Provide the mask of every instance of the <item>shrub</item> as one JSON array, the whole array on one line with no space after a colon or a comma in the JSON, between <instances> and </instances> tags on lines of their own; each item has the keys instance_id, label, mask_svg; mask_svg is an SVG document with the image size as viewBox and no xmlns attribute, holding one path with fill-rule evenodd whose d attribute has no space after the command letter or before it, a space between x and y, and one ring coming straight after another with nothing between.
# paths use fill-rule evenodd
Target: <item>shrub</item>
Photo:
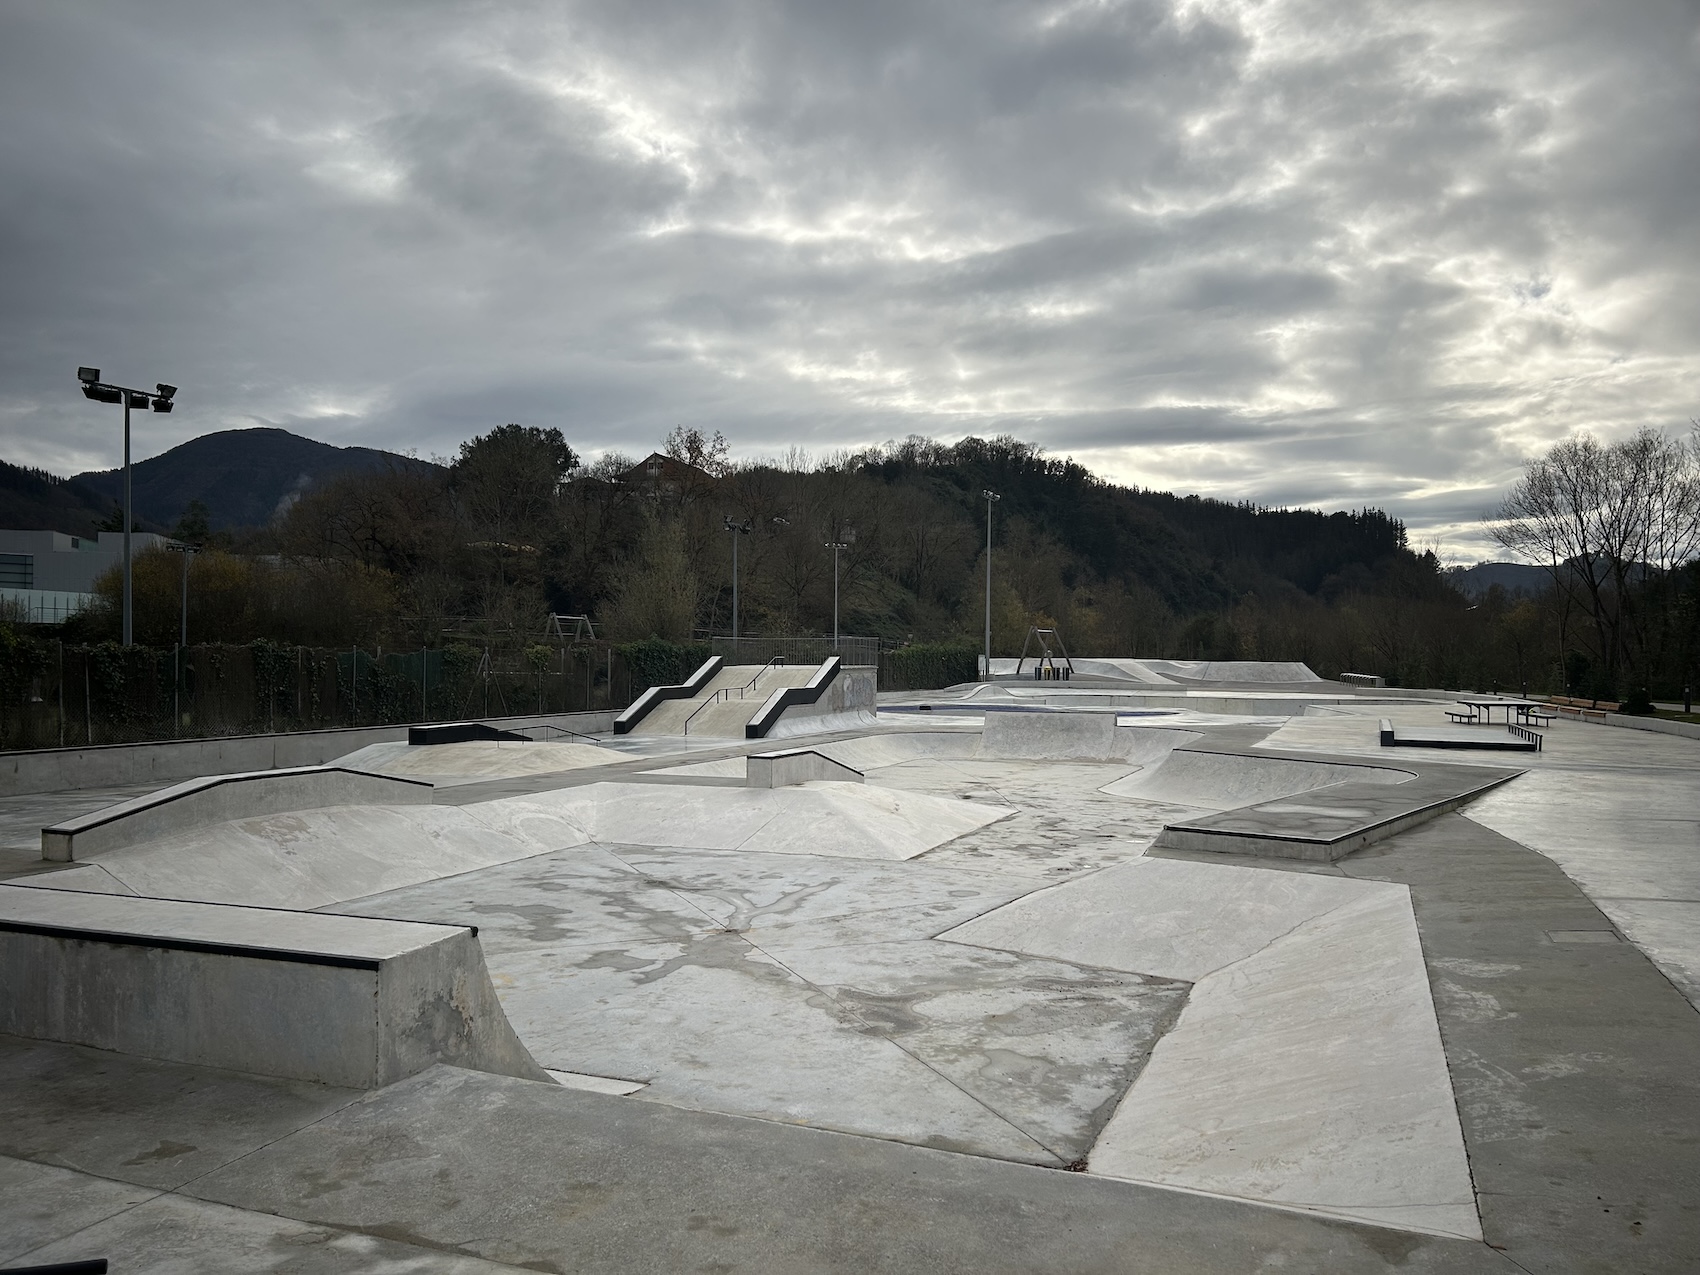
<instances>
[{"instance_id":1,"label":"shrub","mask_svg":"<svg viewBox=\"0 0 1700 1275\"><path fill-rule=\"evenodd\" d=\"M632 693L657 685L676 685L681 683L710 657L711 649L708 643L679 643L653 636L616 647L630 670Z\"/></svg>"},{"instance_id":2,"label":"shrub","mask_svg":"<svg viewBox=\"0 0 1700 1275\"><path fill-rule=\"evenodd\" d=\"M968 643L921 643L882 653L880 660L879 686L883 690L922 690L935 689L978 680L980 650Z\"/></svg>"}]
</instances>

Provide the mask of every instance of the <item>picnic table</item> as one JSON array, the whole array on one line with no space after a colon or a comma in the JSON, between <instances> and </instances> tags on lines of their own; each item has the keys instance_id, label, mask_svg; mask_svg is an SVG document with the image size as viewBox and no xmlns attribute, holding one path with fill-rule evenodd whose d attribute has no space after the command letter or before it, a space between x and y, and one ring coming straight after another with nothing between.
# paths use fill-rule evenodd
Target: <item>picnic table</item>
<instances>
[{"instance_id":1,"label":"picnic table","mask_svg":"<svg viewBox=\"0 0 1700 1275\"><path fill-rule=\"evenodd\" d=\"M1539 710L1544 706L1536 701L1512 698L1460 698L1458 702L1468 708L1468 721L1492 724L1494 709L1504 709L1506 725L1511 725L1514 713L1518 719L1526 719L1531 712Z\"/></svg>"}]
</instances>

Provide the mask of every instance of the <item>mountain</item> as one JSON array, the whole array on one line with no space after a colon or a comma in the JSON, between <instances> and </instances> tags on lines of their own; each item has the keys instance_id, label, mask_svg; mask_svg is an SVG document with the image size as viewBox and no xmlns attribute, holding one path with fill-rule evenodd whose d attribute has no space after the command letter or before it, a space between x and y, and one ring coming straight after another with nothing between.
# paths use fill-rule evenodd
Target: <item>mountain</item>
<instances>
[{"instance_id":1,"label":"mountain","mask_svg":"<svg viewBox=\"0 0 1700 1275\"><path fill-rule=\"evenodd\" d=\"M191 501L200 500L209 510L209 525L215 530L268 524L306 491L335 477L350 473L379 473L394 468L436 469L431 463L365 447L336 447L272 427L217 432L199 437L133 465L133 490L137 520L169 527L177 523ZM78 474L71 482L94 493L106 509L122 495L122 469Z\"/></svg>"},{"instance_id":2,"label":"mountain","mask_svg":"<svg viewBox=\"0 0 1700 1275\"><path fill-rule=\"evenodd\" d=\"M1447 573L1448 581L1466 597L1475 598L1485 595L1493 586L1500 586L1507 594L1537 596L1543 593L1551 586L1552 578L1545 568L1530 565L1506 562L1483 562L1467 568L1452 568Z\"/></svg>"},{"instance_id":3,"label":"mountain","mask_svg":"<svg viewBox=\"0 0 1700 1275\"><path fill-rule=\"evenodd\" d=\"M21 467L0 460L0 526L10 529L31 530L52 530L80 537L94 537L99 523L112 513L112 505L100 493L84 484L36 469Z\"/></svg>"}]
</instances>

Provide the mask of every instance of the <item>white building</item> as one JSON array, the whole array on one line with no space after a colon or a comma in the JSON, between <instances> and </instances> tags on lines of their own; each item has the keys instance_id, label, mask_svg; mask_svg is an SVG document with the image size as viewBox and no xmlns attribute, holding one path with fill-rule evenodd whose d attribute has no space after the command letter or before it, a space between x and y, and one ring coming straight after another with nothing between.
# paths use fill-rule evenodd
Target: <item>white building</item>
<instances>
[{"instance_id":1,"label":"white building","mask_svg":"<svg viewBox=\"0 0 1700 1275\"><path fill-rule=\"evenodd\" d=\"M0 604L23 620L40 623L55 623L93 603L95 582L99 575L122 562L123 533L111 531L100 532L96 540L47 530L0 530ZM132 532L132 554L172 543L169 538L152 533Z\"/></svg>"}]
</instances>

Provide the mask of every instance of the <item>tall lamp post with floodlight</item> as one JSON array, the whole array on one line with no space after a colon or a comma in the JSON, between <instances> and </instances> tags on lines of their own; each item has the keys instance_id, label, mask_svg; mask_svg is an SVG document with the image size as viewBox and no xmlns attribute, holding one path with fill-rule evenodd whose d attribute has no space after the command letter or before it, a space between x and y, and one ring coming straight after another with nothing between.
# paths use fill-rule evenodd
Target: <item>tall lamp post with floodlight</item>
<instances>
[{"instance_id":1,"label":"tall lamp post with floodlight","mask_svg":"<svg viewBox=\"0 0 1700 1275\"><path fill-rule=\"evenodd\" d=\"M856 537L855 529L846 529L841 534L842 538L823 543L823 547L833 550L833 649L837 651L840 642L839 607L839 553L852 547Z\"/></svg>"},{"instance_id":2,"label":"tall lamp post with floodlight","mask_svg":"<svg viewBox=\"0 0 1700 1275\"><path fill-rule=\"evenodd\" d=\"M171 412L177 387L159 382L153 391L142 391L103 382L98 368L79 367L78 376L84 396L92 401L122 404L124 409L123 442L124 459L123 500L122 640L125 647L133 644L132 561L131 537L134 520L133 514L130 413L132 408L147 410L150 406L154 412L164 414Z\"/></svg>"},{"instance_id":3,"label":"tall lamp post with floodlight","mask_svg":"<svg viewBox=\"0 0 1700 1275\"><path fill-rule=\"evenodd\" d=\"M180 698L183 685L183 669L182 660L186 657L187 639L187 610L190 556L200 553L202 547L184 542L174 542L165 546L170 550L182 554L180 639L178 650L176 674L176 686L174 690L174 706L177 728L181 728Z\"/></svg>"},{"instance_id":4,"label":"tall lamp post with floodlight","mask_svg":"<svg viewBox=\"0 0 1700 1275\"><path fill-rule=\"evenodd\" d=\"M733 589L732 612L732 637L735 661L739 637L739 591L738 568L738 548L740 536L749 534L752 529L752 520L735 521L730 515L723 515L723 529L733 534L732 549L732 577Z\"/></svg>"},{"instance_id":5,"label":"tall lamp post with floodlight","mask_svg":"<svg viewBox=\"0 0 1700 1275\"><path fill-rule=\"evenodd\" d=\"M985 681L992 682L991 655L991 596L992 512L993 504L1001 499L1000 495L989 489L985 489L982 494L987 503L986 579L985 592Z\"/></svg>"}]
</instances>

